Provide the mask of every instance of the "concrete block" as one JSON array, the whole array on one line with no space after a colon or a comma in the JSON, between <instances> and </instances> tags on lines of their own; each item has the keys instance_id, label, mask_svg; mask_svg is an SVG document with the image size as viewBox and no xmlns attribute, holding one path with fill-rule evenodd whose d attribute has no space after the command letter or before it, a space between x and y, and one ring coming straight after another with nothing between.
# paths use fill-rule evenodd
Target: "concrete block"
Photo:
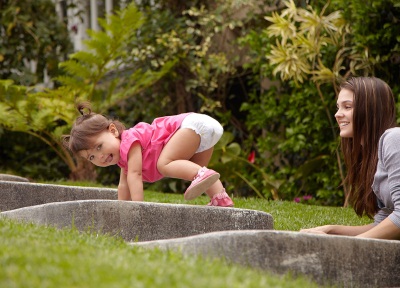
<instances>
[{"instance_id":1,"label":"concrete block","mask_svg":"<svg viewBox=\"0 0 400 288\"><path fill-rule=\"evenodd\" d=\"M32 183L3 181L0 181L0 211L6 211L20 208L48 203L67 201L93 199L110 199L117 200L117 189L96 188L90 187L80 187Z\"/></svg>"},{"instance_id":2,"label":"concrete block","mask_svg":"<svg viewBox=\"0 0 400 288\"><path fill-rule=\"evenodd\" d=\"M120 236L127 241L147 241L159 239L169 239L188 236L216 231L256 229L273 229L273 219L271 215L261 211L241 209L177 204L168 204L145 202L102 200L80 200L45 204L17 209L0 213L1 216L33 223L55 226L59 228L75 226L79 231L89 231L105 233L114 236Z\"/></svg>"},{"instance_id":3,"label":"concrete block","mask_svg":"<svg viewBox=\"0 0 400 288\"><path fill-rule=\"evenodd\" d=\"M129 244L136 247L168 249L180 251L184 254L223 258L230 262L280 274L291 272L295 274L307 275L313 280L322 285L336 285L340 287L400 287L400 241L388 240L364 239L342 236L308 234L296 232L276 231L270 230L254 231L232 231L216 232L176 239L150 241Z\"/></svg>"},{"instance_id":4,"label":"concrete block","mask_svg":"<svg viewBox=\"0 0 400 288\"><path fill-rule=\"evenodd\" d=\"M24 182L28 182L30 181L26 178L14 175L6 174L1 174L0 172L0 181L7 181Z\"/></svg>"},{"instance_id":5,"label":"concrete block","mask_svg":"<svg viewBox=\"0 0 400 288\"><path fill-rule=\"evenodd\" d=\"M143 202L117 201L117 189L111 189L41 184L0 180L0 216L43 225L51 225L59 228L74 227L80 231L88 231L121 237L131 245L151 249L155 248L176 250L185 254L224 258L228 261L274 273L281 274L290 272L308 276L321 285L335 285L341 287L400 287L400 241L365 239L341 236L319 235L273 230L273 219L270 214L260 211L243 209L210 207L205 206Z\"/></svg>"}]
</instances>

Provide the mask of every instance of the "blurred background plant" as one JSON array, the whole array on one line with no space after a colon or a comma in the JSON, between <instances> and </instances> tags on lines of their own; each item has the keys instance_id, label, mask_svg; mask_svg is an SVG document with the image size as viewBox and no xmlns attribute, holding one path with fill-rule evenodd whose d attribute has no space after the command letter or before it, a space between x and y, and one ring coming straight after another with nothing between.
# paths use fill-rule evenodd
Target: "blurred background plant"
<instances>
[{"instance_id":1,"label":"blurred background plant","mask_svg":"<svg viewBox=\"0 0 400 288\"><path fill-rule=\"evenodd\" d=\"M171 67L172 63L167 62L156 70L144 70L135 66L134 55L127 53L128 45L136 35L143 21L142 14L136 9L135 5L130 5L125 9L100 21L103 30L97 31L89 31L90 38L85 43L87 50L78 51L70 55L68 60L59 63L65 74L55 77L59 87L42 89L38 91L37 87L31 88L14 84L12 80L0 80L0 122L5 129L29 134L34 136L47 145L67 166L70 172L67 177L73 180L95 180L97 176L96 170L92 164L80 158L73 159L71 155L60 143L61 136L68 133L72 123L78 115L75 107L75 103L85 100L91 101L94 111L104 113L128 97L133 98L142 90L156 82ZM120 76L125 73L125 77Z\"/></svg>"},{"instance_id":2,"label":"blurred background plant","mask_svg":"<svg viewBox=\"0 0 400 288\"><path fill-rule=\"evenodd\" d=\"M335 100L339 81L351 74L360 75L367 73L381 78L390 84L396 96L400 96L399 31L400 6L389 0L365 0L297 1L248 1L232 0L210 1L141 1L136 6L131 4L107 19L100 20L101 31L88 31L89 38L85 44L88 49L71 54L67 28L54 17L41 18L33 7L40 5L54 7L50 0L20 1L1 1L0 29L3 35L19 37L17 31L24 31L23 41L12 48L6 37L0 40L0 61L2 77L0 84L0 151L1 159L0 170L23 175L33 179L91 179L107 185L118 182L118 166L98 170L75 159L60 147L59 136L67 132L77 114L73 104L80 99L91 100L95 111L119 118L129 127L140 121L151 122L155 117L190 111L206 113L216 118L224 125L225 134L216 147L210 166L219 171L229 191L237 195L289 200L311 196L309 204L342 205L344 193L340 185L343 174L334 120ZM35 71L25 71L28 60L45 61L48 54L38 53L45 50L52 55L47 63L52 63L58 68L46 72L54 81L54 87L43 89L42 82L45 63ZM187 184L176 180L166 179L146 187L160 191L181 193ZM10 51L27 59L16 65ZM51 47L27 51L17 45L25 47Z\"/></svg>"},{"instance_id":3,"label":"blurred background plant","mask_svg":"<svg viewBox=\"0 0 400 288\"><path fill-rule=\"evenodd\" d=\"M330 1L322 3L315 1L284 1L282 9L271 13L265 18L269 24L264 24L262 29L255 28L239 40L250 49L251 60L245 65L251 72L255 86L249 93L249 100L242 104L241 109L247 112L246 126L251 132L245 143L256 147L262 157L258 157L258 165L264 168L266 173L282 181L279 191L284 199L293 199L311 194L316 203L330 205L342 205L344 192L340 185L344 173L338 149L337 128L333 119L336 101L335 97L340 81L350 75L373 75L389 81L387 77L372 64L359 44L355 43L358 37L353 37L355 31L360 31L359 25L371 26L371 34L387 25L392 27L390 39L392 45L389 53L388 46L381 46L376 52L394 54L400 39L396 36L397 31L393 24L398 22L399 10L392 1L374 1L374 9L360 7L365 4L365 1ZM397 17L381 19L375 10L385 2L386 10L389 6ZM363 22L353 21L354 17L361 9L364 16ZM391 83L394 90L398 94L398 84ZM378 23L376 17L381 20L378 26L373 26ZM368 30L363 29L364 37ZM380 57L375 54L375 59Z\"/></svg>"}]
</instances>

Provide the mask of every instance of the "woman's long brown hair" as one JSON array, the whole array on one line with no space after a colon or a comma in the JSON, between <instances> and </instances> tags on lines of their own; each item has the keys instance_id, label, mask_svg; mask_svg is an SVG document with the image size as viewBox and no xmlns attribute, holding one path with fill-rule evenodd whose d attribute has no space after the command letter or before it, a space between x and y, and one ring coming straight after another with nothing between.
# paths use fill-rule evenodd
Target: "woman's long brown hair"
<instances>
[{"instance_id":1,"label":"woman's long brown hair","mask_svg":"<svg viewBox=\"0 0 400 288\"><path fill-rule=\"evenodd\" d=\"M352 205L357 215L362 216L364 214L371 218L378 210L376 196L371 188L376 171L378 160L378 146L379 140L383 133L388 129L396 126L396 108L393 94L390 88L385 82L378 78L370 77L354 77L349 79L341 85L341 89L346 89L352 91L354 96L353 107L353 138L341 138L341 146L347 168L347 174L344 183L348 188L348 195L346 195L346 202Z\"/></svg>"}]
</instances>

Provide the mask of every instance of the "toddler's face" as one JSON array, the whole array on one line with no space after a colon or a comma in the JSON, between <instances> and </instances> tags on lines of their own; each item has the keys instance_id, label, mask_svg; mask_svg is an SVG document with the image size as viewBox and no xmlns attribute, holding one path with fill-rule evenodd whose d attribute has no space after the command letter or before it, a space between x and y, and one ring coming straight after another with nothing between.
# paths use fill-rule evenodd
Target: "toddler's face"
<instances>
[{"instance_id":1,"label":"toddler's face","mask_svg":"<svg viewBox=\"0 0 400 288\"><path fill-rule=\"evenodd\" d=\"M120 158L120 139L118 138L119 134L118 131L110 126L111 128L99 134L93 141L93 148L86 150L80 151L78 154L86 159L90 161L95 165L101 167L105 167L117 164Z\"/></svg>"}]
</instances>

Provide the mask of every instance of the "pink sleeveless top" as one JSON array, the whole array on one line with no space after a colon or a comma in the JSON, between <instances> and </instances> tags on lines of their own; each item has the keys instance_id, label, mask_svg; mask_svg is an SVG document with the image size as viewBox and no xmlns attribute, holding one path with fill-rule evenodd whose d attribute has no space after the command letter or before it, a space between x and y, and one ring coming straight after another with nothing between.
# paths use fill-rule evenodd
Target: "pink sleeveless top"
<instances>
[{"instance_id":1,"label":"pink sleeveless top","mask_svg":"<svg viewBox=\"0 0 400 288\"><path fill-rule=\"evenodd\" d=\"M127 130L124 130L121 135L120 158L118 166L124 169L126 174L128 167L128 153L133 143L137 141L140 143L142 150L142 179L146 182L154 182L163 178L157 169L157 162L162 149L172 136L179 128L184 118L192 113L184 113L178 115L161 117L156 119L150 124L142 122Z\"/></svg>"}]
</instances>

